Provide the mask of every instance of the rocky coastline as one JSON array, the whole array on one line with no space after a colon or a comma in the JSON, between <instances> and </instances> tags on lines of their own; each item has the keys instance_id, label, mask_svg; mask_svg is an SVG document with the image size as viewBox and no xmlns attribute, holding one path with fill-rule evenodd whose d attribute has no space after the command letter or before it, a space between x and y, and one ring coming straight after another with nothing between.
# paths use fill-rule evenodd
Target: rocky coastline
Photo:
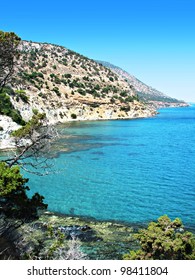
<instances>
[{"instance_id":1,"label":"rocky coastline","mask_svg":"<svg viewBox=\"0 0 195 280\"><path fill-rule=\"evenodd\" d=\"M34 259L36 254L36 258L43 259L48 259L48 253L56 241L56 237L60 234L63 239L63 248L68 249L71 240L76 240L77 244L79 245L77 249L84 257L84 259L91 260L121 260L124 254L128 253L130 250L137 249L138 245L134 235L141 226L132 227L132 225L113 221L99 221L91 218L64 215L47 211L40 215L39 219L32 222L23 224L11 234L8 240L3 240L7 244L13 244L12 252L14 252L13 258L18 259ZM16 239L16 243L12 241ZM79 259L78 254L76 259ZM52 229L53 233L50 235Z\"/></svg>"},{"instance_id":2,"label":"rocky coastline","mask_svg":"<svg viewBox=\"0 0 195 280\"><path fill-rule=\"evenodd\" d=\"M89 121L108 120L127 119L131 119L144 118L151 117L157 114L156 110L146 107L140 108L140 105L138 103L134 102L133 106L129 111L125 112L120 112L120 113L111 106L100 106L98 110L91 112L87 107L83 111L81 115L77 114L77 118L73 119L71 116L63 120L58 119L54 115L54 111L52 114L52 110L46 110L46 113L49 124L56 125L61 123L65 123L77 121ZM11 133L21 127L21 126L15 123L11 118L6 116L0 115L0 151L10 150L15 148L15 145L13 137L11 137ZM31 115L30 112L26 110L25 115Z\"/></svg>"},{"instance_id":3,"label":"rocky coastline","mask_svg":"<svg viewBox=\"0 0 195 280\"><path fill-rule=\"evenodd\" d=\"M110 105L102 105L98 107L96 111L91 112L87 107L85 108L77 107L77 118L73 119L71 116L67 117L62 120L58 117L56 117L54 110L50 109L45 111L48 119L49 124L53 125L62 124L78 121L98 121L103 120L101 121L108 120L130 119L147 118L152 117L158 114L157 109L171 107L173 108L178 107L186 107L191 106L187 103L168 103L168 104L161 102L155 103L151 103L147 106L143 105L141 108L139 102L134 101L130 110L125 112L118 111L114 106ZM11 137L11 133L21 127L21 126L14 122L10 117L6 116L0 115L0 151L4 151L16 148L15 147L15 143L13 137ZM26 115L25 119L29 119L29 116L32 116L32 112L27 108L23 108L23 115Z\"/></svg>"}]
</instances>

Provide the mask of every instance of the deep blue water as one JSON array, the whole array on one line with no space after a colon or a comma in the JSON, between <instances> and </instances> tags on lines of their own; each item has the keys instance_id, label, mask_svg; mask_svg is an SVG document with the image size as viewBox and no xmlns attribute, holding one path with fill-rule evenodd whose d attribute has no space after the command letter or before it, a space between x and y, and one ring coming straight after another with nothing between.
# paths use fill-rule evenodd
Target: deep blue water
<instances>
[{"instance_id":1,"label":"deep blue water","mask_svg":"<svg viewBox=\"0 0 195 280\"><path fill-rule=\"evenodd\" d=\"M89 122L76 122L69 126L65 125L58 126L62 135L69 135L69 138L61 138L53 155L54 170L62 170L57 174L52 174L45 177L30 175L30 185L32 193L37 191L45 196L45 200L49 205L50 210L66 214L72 214L91 217L103 220L113 220L140 223L155 220L161 215L166 214L173 218L180 217L185 225L195 228L195 106L186 108L172 108L159 110L160 114L152 118L132 120L103 121ZM69 152L62 151L68 146Z\"/></svg>"}]
</instances>

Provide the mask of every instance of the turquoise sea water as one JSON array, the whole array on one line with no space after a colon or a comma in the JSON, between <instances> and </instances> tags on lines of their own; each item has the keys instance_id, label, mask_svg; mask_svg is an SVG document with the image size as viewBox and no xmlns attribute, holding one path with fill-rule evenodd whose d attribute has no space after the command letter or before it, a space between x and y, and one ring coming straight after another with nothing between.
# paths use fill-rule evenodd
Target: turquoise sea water
<instances>
[{"instance_id":1,"label":"turquoise sea water","mask_svg":"<svg viewBox=\"0 0 195 280\"><path fill-rule=\"evenodd\" d=\"M59 130L62 135L54 149L52 161L56 170L62 170L57 174L52 174L45 177L30 175L29 185L33 194L36 190L45 196L45 200L49 205L50 210L66 214L71 214L91 217L102 220L114 220L132 223L144 223L155 219L164 214L168 214L171 218L180 217L186 226L195 227L195 106L186 108L172 108L159 110L160 114L152 118L132 120L101 121L89 122L76 122L70 125L59 125ZM68 147L69 152L62 151Z\"/></svg>"}]
</instances>

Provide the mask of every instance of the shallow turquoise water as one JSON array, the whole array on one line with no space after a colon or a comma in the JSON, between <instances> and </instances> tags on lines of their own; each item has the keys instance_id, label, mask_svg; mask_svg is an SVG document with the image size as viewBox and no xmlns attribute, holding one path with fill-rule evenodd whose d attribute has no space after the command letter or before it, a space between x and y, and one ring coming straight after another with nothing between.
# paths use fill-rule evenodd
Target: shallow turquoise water
<instances>
[{"instance_id":1,"label":"shallow turquoise water","mask_svg":"<svg viewBox=\"0 0 195 280\"><path fill-rule=\"evenodd\" d=\"M160 114L153 118L133 120L101 121L97 122L77 122L69 126L59 126L60 132L64 135L70 135L70 138L63 138L59 140L58 145L54 152L55 156L52 160L55 170L62 170L57 174L52 174L45 177L30 175L29 184L32 192L38 191L45 196L45 200L49 205L50 210L62 213L93 217L102 220L113 220L140 223L155 219L164 214L168 214L171 218L180 217L186 226L195 227L195 107L187 108L173 108L160 110ZM69 152L61 152L67 145L70 150Z\"/></svg>"}]
</instances>

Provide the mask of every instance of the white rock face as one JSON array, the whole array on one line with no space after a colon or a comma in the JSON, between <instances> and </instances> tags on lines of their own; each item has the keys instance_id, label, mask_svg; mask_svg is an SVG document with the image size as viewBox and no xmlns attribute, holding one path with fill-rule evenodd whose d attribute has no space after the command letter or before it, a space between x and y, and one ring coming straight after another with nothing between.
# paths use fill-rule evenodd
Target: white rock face
<instances>
[{"instance_id":1,"label":"white rock face","mask_svg":"<svg viewBox=\"0 0 195 280\"><path fill-rule=\"evenodd\" d=\"M14 142L12 137L10 137L11 133L19 128L21 126L14 122L13 121L10 117L0 115L0 128L1 126L0 135L0 149L7 149L14 148Z\"/></svg>"}]
</instances>

